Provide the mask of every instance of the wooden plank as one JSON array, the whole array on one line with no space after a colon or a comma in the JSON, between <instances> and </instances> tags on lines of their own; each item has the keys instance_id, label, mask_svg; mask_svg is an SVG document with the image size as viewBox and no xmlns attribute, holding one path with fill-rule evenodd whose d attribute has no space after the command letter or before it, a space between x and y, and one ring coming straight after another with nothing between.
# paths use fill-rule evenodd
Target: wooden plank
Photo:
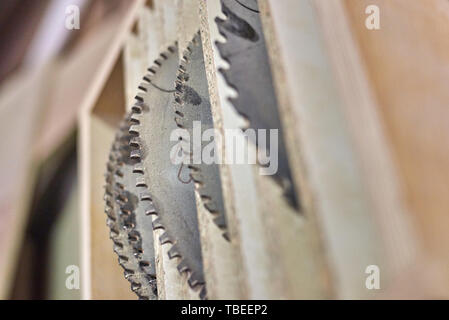
<instances>
[{"instance_id":1,"label":"wooden plank","mask_svg":"<svg viewBox=\"0 0 449 320\"><path fill-rule=\"evenodd\" d=\"M392 165L400 190L400 200L404 207L402 212L405 217L392 217L389 211L379 212L391 250L397 264L396 274L403 274L405 269L410 277L420 279L418 293L426 297L449 297L449 235L447 231L449 203L449 154L448 149L449 127L448 92L449 74L448 66L449 34L449 3L443 0L419 1L391 1L378 0L374 1L342 1L342 10L345 14L365 72L365 79L371 90L372 105L388 145ZM365 26L365 10L368 5L377 5L380 10L380 30L369 31ZM411 236L400 233L402 242L398 242L397 235L402 228L404 219L411 219ZM397 286L405 288L393 292L403 297L414 296L403 278ZM416 256L404 257L403 251L413 249ZM377 175L372 187L382 189ZM362 122L354 123L355 130L361 131ZM374 156L367 165L371 166L377 160ZM355 105L349 111L356 116ZM410 238L416 239L415 243L409 243Z\"/></svg>"},{"instance_id":2,"label":"wooden plank","mask_svg":"<svg viewBox=\"0 0 449 320\"><path fill-rule=\"evenodd\" d=\"M90 63L94 63L96 72L92 75L92 80L83 94L83 98L80 103L79 128L79 147L80 187L81 259L81 293L82 299L135 299L128 282L124 279L122 270L113 251L105 220L103 195L104 175L105 165L114 134L125 108L122 66L119 57L127 35L137 18L137 12L144 2L140 0L135 0L128 10L114 16L98 27L97 32L84 40L89 43L88 50L81 55L83 59L78 60L82 67L74 68L75 73L85 69ZM100 51L101 55L100 63L94 59ZM105 85L111 74L115 76Z\"/></svg>"},{"instance_id":3,"label":"wooden plank","mask_svg":"<svg viewBox=\"0 0 449 320\"><path fill-rule=\"evenodd\" d=\"M124 112L124 92L121 59L119 59L94 108L94 112L83 115L81 119L81 135L82 147L81 151L82 179L83 186L81 191L89 194L88 208L89 212L88 220L82 224L84 235L89 237L89 248L83 252L84 258L88 258L90 266L88 270L82 268L82 274L88 273L90 279L89 288L83 288L84 299L88 293L88 299L135 299L136 297L130 289L130 285L123 275L123 270L118 263L116 254L112 250L113 245L109 237L109 229L106 224L106 217L104 211L104 178L105 166L118 124ZM85 257L86 253L90 256Z\"/></svg>"},{"instance_id":4,"label":"wooden plank","mask_svg":"<svg viewBox=\"0 0 449 320\"><path fill-rule=\"evenodd\" d=\"M260 2L266 35L276 82L276 87L283 112L283 123L286 129L286 135L290 158L304 205L305 224L303 229L304 243L318 233L322 235L321 239L315 239L315 248L307 253L323 264L322 256L325 251L328 268L323 267L324 276L330 284L322 286L323 297L352 298L368 297L373 295L375 291L368 291L365 286L365 268L374 262L383 268L385 262L384 248L372 215L373 209L366 192L357 154L354 149L342 109L343 102L339 95L323 41L319 21L316 15L313 1L306 0L296 1L277 1L265 0ZM279 230L289 230L284 226Z\"/></svg>"}]
</instances>

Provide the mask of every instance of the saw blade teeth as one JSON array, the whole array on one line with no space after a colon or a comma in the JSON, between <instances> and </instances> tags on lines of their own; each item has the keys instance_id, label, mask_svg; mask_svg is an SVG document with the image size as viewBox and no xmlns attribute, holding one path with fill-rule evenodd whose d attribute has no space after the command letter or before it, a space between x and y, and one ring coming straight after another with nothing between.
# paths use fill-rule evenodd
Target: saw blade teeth
<instances>
[{"instance_id":1,"label":"saw blade teeth","mask_svg":"<svg viewBox=\"0 0 449 320\"><path fill-rule=\"evenodd\" d=\"M112 227L110 227L110 236L113 237L118 236L119 233L120 232ZM111 224L114 224L112 221Z\"/></svg>"},{"instance_id":2,"label":"saw blade teeth","mask_svg":"<svg viewBox=\"0 0 449 320\"><path fill-rule=\"evenodd\" d=\"M226 227L226 221L224 216L220 215L219 215L213 219L214 223L221 229L224 230ZM224 235L225 238L229 237L227 236L229 235Z\"/></svg>"},{"instance_id":3,"label":"saw blade teeth","mask_svg":"<svg viewBox=\"0 0 449 320\"><path fill-rule=\"evenodd\" d=\"M132 290L135 291L141 288L142 285L139 283L133 283L132 286Z\"/></svg>"},{"instance_id":4,"label":"saw blade teeth","mask_svg":"<svg viewBox=\"0 0 449 320\"><path fill-rule=\"evenodd\" d=\"M114 199L107 199L106 201L106 205L110 207L113 207L113 202L112 204L113 200Z\"/></svg>"},{"instance_id":5,"label":"saw blade teeth","mask_svg":"<svg viewBox=\"0 0 449 320\"><path fill-rule=\"evenodd\" d=\"M134 104L131 109L133 113L131 117L133 118L131 119L137 118L137 115L141 113L142 113L143 109L142 104Z\"/></svg>"},{"instance_id":6,"label":"saw blade teeth","mask_svg":"<svg viewBox=\"0 0 449 320\"><path fill-rule=\"evenodd\" d=\"M209 102L204 97L204 105L200 101L200 109L194 104L185 98L186 87L190 90L200 90L202 96L207 96L208 92L207 84L207 80L204 80L205 89L201 86L200 77L207 79L206 72L204 65L202 50L201 35L198 31L189 44L182 57L178 70L175 85L174 121L179 128L187 128L192 131L192 121L203 118L207 114L207 110ZM208 189L204 182L204 177L199 167L192 165L188 165L190 172L190 178L194 181L196 189L201 197L204 207L215 217L221 214L222 218L217 225L221 229L225 231L225 219L224 205L220 206L220 210L218 210L218 205L215 205L215 201L212 201L211 196L204 191ZM217 200L222 204L221 193L221 187L216 187L214 190ZM199 86L194 88L187 87L189 81L191 76ZM220 174L218 170L205 168L209 173L213 172L215 180L215 173ZM182 149L184 153L191 156L191 151ZM209 125L213 128L213 122ZM194 73L189 74L192 69ZM195 114L200 111L202 114ZM201 110L199 111L191 111L193 110Z\"/></svg>"},{"instance_id":7,"label":"saw blade teeth","mask_svg":"<svg viewBox=\"0 0 449 320\"><path fill-rule=\"evenodd\" d=\"M135 98L137 101L144 102L144 99L142 93L138 93L135 97Z\"/></svg>"},{"instance_id":8,"label":"saw blade teeth","mask_svg":"<svg viewBox=\"0 0 449 320\"><path fill-rule=\"evenodd\" d=\"M184 245L191 243L189 241L185 242L183 237L177 238L178 232L170 233L171 229L178 230L176 226L171 225L166 220L169 214L173 214L173 212L157 212L155 206L159 208L158 203L154 204L151 193L148 189L149 185L144 181L153 181L152 175L153 165L152 163L149 171L144 165L149 167L148 158L152 151L149 146L147 141L148 137L148 132L142 129L147 126L149 121L145 112L149 110L145 100L148 95L153 94L167 94L158 92L166 91L159 88L169 88L173 85L175 74L166 70L173 70L179 60L178 55L178 51L176 47L170 47L167 52L162 53L153 66L149 70L149 74L143 79L144 83L140 86L147 88L147 92L138 94L142 98L137 100L137 104L145 106L133 109L132 112L141 116L138 124L143 128L132 126L132 133L142 140L134 140L130 139L130 145L138 151L146 151L136 160L137 162L132 171L140 174L144 177L135 177L136 187L141 188L140 199L143 203L143 207L146 215L154 215L158 216L152 222L152 229L163 229L164 231L159 238L161 244L171 244L167 254L170 259L177 257L184 261L182 254L185 250L186 256L185 262L188 267L182 267L180 271L193 268L198 269L202 275L202 264L196 265L196 251ZM159 112L159 106L155 105L151 107ZM169 92L170 99L167 101L173 101L173 94ZM168 60L167 66L164 70L164 62ZM157 188L155 196L159 200ZM178 189L184 192L185 188L183 187ZM164 224L166 221L168 225L168 230ZM176 57L169 56L176 53ZM177 116L181 118L182 112ZM192 203L194 204L194 197L192 197ZM190 203L186 206L190 209ZM142 137L139 136L142 130ZM173 78L169 81L172 74ZM151 191L155 192L154 187ZM179 198L183 199L182 194ZM145 118L141 115L145 114ZM188 266L190 262L192 265Z\"/></svg>"},{"instance_id":9,"label":"saw blade teeth","mask_svg":"<svg viewBox=\"0 0 449 320\"><path fill-rule=\"evenodd\" d=\"M161 58L156 58L158 59L155 59L153 63L159 68L161 67L164 61L163 60L165 59Z\"/></svg>"},{"instance_id":10,"label":"saw blade teeth","mask_svg":"<svg viewBox=\"0 0 449 320\"><path fill-rule=\"evenodd\" d=\"M112 197L107 195L103 198L105 198L106 205L109 207L112 207Z\"/></svg>"},{"instance_id":11,"label":"saw blade teeth","mask_svg":"<svg viewBox=\"0 0 449 320\"><path fill-rule=\"evenodd\" d=\"M175 88L176 92L174 93L178 95L183 93L183 85L184 81L182 77L180 77L175 80Z\"/></svg>"},{"instance_id":12,"label":"saw blade teeth","mask_svg":"<svg viewBox=\"0 0 449 320\"><path fill-rule=\"evenodd\" d=\"M127 118L120 124L118 132L112 145L107 168L105 194L105 210L107 218L106 223L110 230L109 235L113 243L113 250L117 254L119 263L124 270L125 277L130 283L132 289L140 299L157 299L156 288L154 281L150 281L152 275L148 275L144 270L139 269L139 261L135 259L132 252L139 247L140 235L135 229L135 225L132 219L132 205L129 198L130 193L126 189L123 169L126 161L123 153L126 149L128 142L126 127L129 123L129 118Z\"/></svg>"},{"instance_id":13,"label":"saw blade teeth","mask_svg":"<svg viewBox=\"0 0 449 320\"><path fill-rule=\"evenodd\" d=\"M141 151L139 150L132 150L130 154L130 158L132 159L139 160L141 159Z\"/></svg>"},{"instance_id":14,"label":"saw blade teeth","mask_svg":"<svg viewBox=\"0 0 449 320\"><path fill-rule=\"evenodd\" d=\"M122 248L123 248L123 244L120 242L114 239L113 238L113 242L116 247L116 251L117 249L120 253Z\"/></svg>"},{"instance_id":15,"label":"saw blade teeth","mask_svg":"<svg viewBox=\"0 0 449 320\"><path fill-rule=\"evenodd\" d=\"M124 177L123 176L123 172L119 169L118 168L115 172L115 175L120 178Z\"/></svg>"},{"instance_id":16,"label":"saw blade teeth","mask_svg":"<svg viewBox=\"0 0 449 320\"><path fill-rule=\"evenodd\" d=\"M135 136L139 136L140 130L140 126L138 125L131 125L129 129L129 133L132 134L137 135Z\"/></svg>"},{"instance_id":17,"label":"saw blade teeth","mask_svg":"<svg viewBox=\"0 0 449 320\"><path fill-rule=\"evenodd\" d=\"M140 200L143 201L152 201L151 194L149 192L145 192L140 195Z\"/></svg>"},{"instance_id":18,"label":"saw blade teeth","mask_svg":"<svg viewBox=\"0 0 449 320\"><path fill-rule=\"evenodd\" d=\"M138 89L143 90L145 92L147 92L149 88L148 83L146 82L141 82L138 87Z\"/></svg>"},{"instance_id":19,"label":"saw blade teeth","mask_svg":"<svg viewBox=\"0 0 449 320\"><path fill-rule=\"evenodd\" d=\"M147 185L144 177L137 177L136 180L136 187L147 187Z\"/></svg>"},{"instance_id":20,"label":"saw blade teeth","mask_svg":"<svg viewBox=\"0 0 449 320\"><path fill-rule=\"evenodd\" d=\"M128 236L128 240L132 242L138 242L140 239L140 235L135 231L133 230L129 232Z\"/></svg>"},{"instance_id":21,"label":"saw blade teeth","mask_svg":"<svg viewBox=\"0 0 449 320\"><path fill-rule=\"evenodd\" d=\"M180 110L176 109L175 114L179 116L180 117L184 117L184 115Z\"/></svg>"},{"instance_id":22,"label":"saw blade teeth","mask_svg":"<svg viewBox=\"0 0 449 320\"><path fill-rule=\"evenodd\" d=\"M113 171L113 168L111 164L109 162L107 165L107 172L109 172L109 173Z\"/></svg>"},{"instance_id":23,"label":"saw blade teeth","mask_svg":"<svg viewBox=\"0 0 449 320\"><path fill-rule=\"evenodd\" d=\"M140 116L141 118L140 114L137 114L133 113L130 118L131 125L138 124L140 124ZM139 109L142 110L142 108L143 107L139 106Z\"/></svg>"},{"instance_id":24,"label":"saw blade teeth","mask_svg":"<svg viewBox=\"0 0 449 320\"><path fill-rule=\"evenodd\" d=\"M185 67L187 61L184 59L182 59L179 68L178 72L180 72L181 73L177 75L177 79L182 81L186 80L185 76L187 72L186 67L186 65Z\"/></svg>"},{"instance_id":25,"label":"saw blade teeth","mask_svg":"<svg viewBox=\"0 0 449 320\"><path fill-rule=\"evenodd\" d=\"M160 219L161 218L157 218L152 222L153 228L154 230L161 229L165 229Z\"/></svg>"},{"instance_id":26,"label":"saw blade teeth","mask_svg":"<svg viewBox=\"0 0 449 320\"><path fill-rule=\"evenodd\" d=\"M192 170L191 172L191 176L194 181L197 182L201 182L202 180L202 175L200 171L196 171Z\"/></svg>"},{"instance_id":27,"label":"saw blade teeth","mask_svg":"<svg viewBox=\"0 0 449 320\"><path fill-rule=\"evenodd\" d=\"M175 257L181 258L181 255L178 248L176 244L175 245L171 245L173 246L169 249L168 253L169 259L170 259L177 258Z\"/></svg>"},{"instance_id":28,"label":"saw blade teeth","mask_svg":"<svg viewBox=\"0 0 449 320\"><path fill-rule=\"evenodd\" d=\"M211 198L207 195L202 194L200 195L203 201L204 205L208 211L214 214L218 213L217 212L217 209L215 205L211 202ZM215 218L214 221L215 222L216 222Z\"/></svg>"},{"instance_id":29,"label":"saw blade teeth","mask_svg":"<svg viewBox=\"0 0 449 320\"><path fill-rule=\"evenodd\" d=\"M182 274L183 273L190 272L190 269L186 261L184 260L182 260L177 266L178 271Z\"/></svg>"},{"instance_id":30,"label":"saw blade teeth","mask_svg":"<svg viewBox=\"0 0 449 320\"><path fill-rule=\"evenodd\" d=\"M118 189L116 188L121 189L123 190L124 189L124 185L121 183L116 181L115 184L116 189L115 187L116 191Z\"/></svg>"},{"instance_id":31,"label":"saw blade teeth","mask_svg":"<svg viewBox=\"0 0 449 320\"><path fill-rule=\"evenodd\" d=\"M140 138L136 137L132 137L129 142L129 146L137 148L141 149L140 148L141 146L140 142Z\"/></svg>"},{"instance_id":32,"label":"saw blade teeth","mask_svg":"<svg viewBox=\"0 0 449 320\"><path fill-rule=\"evenodd\" d=\"M173 46L169 46L167 49L171 54L175 53L177 49L175 49L177 48Z\"/></svg>"},{"instance_id":33,"label":"saw blade teeth","mask_svg":"<svg viewBox=\"0 0 449 320\"><path fill-rule=\"evenodd\" d=\"M153 215L157 215L157 212L155 207L154 206L154 205L151 201L146 203L145 212L144 210L146 216Z\"/></svg>"},{"instance_id":34,"label":"saw blade teeth","mask_svg":"<svg viewBox=\"0 0 449 320\"><path fill-rule=\"evenodd\" d=\"M112 225L114 224L116 219L110 212L106 212L106 214L109 219L110 224Z\"/></svg>"},{"instance_id":35,"label":"saw blade teeth","mask_svg":"<svg viewBox=\"0 0 449 320\"><path fill-rule=\"evenodd\" d=\"M275 129L279 130L278 149L278 169L275 174L271 176L282 189L284 200L299 213L301 208L293 180L283 133L278 98L274 86L272 68L264 37L263 26L258 8L257 1L246 2L222 0L221 5L225 19L217 17L215 20L218 33L224 38L214 42L220 57L229 65L225 67L220 67L219 71L223 77L228 87L235 91L235 95L226 98L244 121L240 126L242 130L253 129ZM254 63L248 65L246 56L251 56ZM288 179L290 183L286 186L282 183L283 179ZM260 77L259 82L251 81L256 77ZM258 148L257 139L253 144ZM242 69L249 65L243 74Z\"/></svg>"},{"instance_id":36,"label":"saw blade teeth","mask_svg":"<svg viewBox=\"0 0 449 320\"><path fill-rule=\"evenodd\" d=\"M175 117L174 119L178 128L184 129L185 127L184 118L182 117Z\"/></svg>"},{"instance_id":37,"label":"saw blade teeth","mask_svg":"<svg viewBox=\"0 0 449 320\"><path fill-rule=\"evenodd\" d=\"M204 284L204 283L201 279L195 272L191 273L189 278L188 281L189 284L191 288L194 288L198 286Z\"/></svg>"},{"instance_id":38,"label":"saw blade teeth","mask_svg":"<svg viewBox=\"0 0 449 320\"><path fill-rule=\"evenodd\" d=\"M167 232L164 232L159 238L161 244L165 244L169 243L172 244L173 242L171 238Z\"/></svg>"},{"instance_id":39,"label":"saw blade teeth","mask_svg":"<svg viewBox=\"0 0 449 320\"><path fill-rule=\"evenodd\" d=\"M156 74L156 71L154 67L151 67L146 70L152 75Z\"/></svg>"},{"instance_id":40,"label":"saw blade teeth","mask_svg":"<svg viewBox=\"0 0 449 320\"><path fill-rule=\"evenodd\" d=\"M140 261L139 260L139 264L142 268L146 268L150 266L150 263L147 261L142 261L144 260Z\"/></svg>"},{"instance_id":41,"label":"saw blade teeth","mask_svg":"<svg viewBox=\"0 0 449 320\"><path fill-rule=\"evenodd\" d=\"M135 165L133 169L133 173L144 174L144 169L141 163L139 163Z\"/></svg>"},{"instance_id":42,"label":"saw blade teeth","mask_svg":"<svg viewBox=\"0 0 449 320\"><path fill-rule=\"evenodd\" d=\"M120 264L124 264L128 262L129 260L126 256L122 255L120 255L119 257L118 255L119 262Z\"/></svg>"}]
</instances>

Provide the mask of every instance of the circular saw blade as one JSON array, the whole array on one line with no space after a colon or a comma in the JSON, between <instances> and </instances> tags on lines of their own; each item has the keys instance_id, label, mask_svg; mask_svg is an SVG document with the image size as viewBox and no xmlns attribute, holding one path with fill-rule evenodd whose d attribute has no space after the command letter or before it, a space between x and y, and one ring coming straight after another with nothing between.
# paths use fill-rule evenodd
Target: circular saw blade
<instances>
[{"instance_id":1,"label":"circular saw blade","mask_svg":"<svg viewBox=\"0 0 449 320\"><path fill-rule=\"evenodd\" d=\"M231 103L239 113L248 120L249 128L257 130L267 130L266 149L271 151L270 140L270 129L278 129L278 170L272 177L283 187L284 193L290 204L299 211L300 206L295 189L289 164L278 107L278 103L272 78L272 74L259 13L258 5L256 0L221 0L222 10L227 19L215 18L220 34L227 40L223 43L216 41L216 45L221 57L229 64L229 68L220 70L229 86L233 88L238 94L236 98L230 98ZM258 148L258 141L253 141Z\"/></svg>"},{"instance_id":2,"label":"circular saw blade","mask_svg":"<svg viewBox=\"0 0 449 320\"><path fill-rule=\"evenodd\" d=\"M131 288L137 295L141 299L148 299L153 300L157 299L156 275L154 269L154 252L152 238L148 239L151 244L151 250L147 250L143 255L143 239L136 227L137 223L136 218L141 207L139 200L135 194L134 182L126 178L127 170L129 172L130 164L126 155L126 147L128 143L128 135L127 130L129 118L126 118L122 123L114 141L111 150L107 166L105 196L106 205L107 223L110 229L110 238L112 239L114 250L118 256L119 264L123 267L125 277L131 284Z\"/></svg>"},{"instance_id":3,"label":"circular saw blade","mask_svg":"<svg viewBox=\"0 0 449 320\"><path fill-rule=\"evenodd\" d=\"M173 119L174 85L179 62L177 47L169 47L167 52L162 53L153 67L148 69L149 73L139 87L140 91L136 98L136 102L132 109L131 119L134 123L129 130L130 134L134 136L131 140L130 144L132 148L130 157L138 162L134 167L133 172L137 174L136 185L139 191L139 198L144 205L145 216L158 215L153 222L153 229L163 229L164 231L159 240L163 244L170 243L171 247L168 253L170 259L178 258L178 271L188 273L188 282L191 287L199 291L200 298L206 298L206 290L203 272L202 257L193 182L186 182L185 177L188 173L188 168L181 165L175 165L170 158L170 153L178 141L170 141L171 133L177 128Z\"/></svg>"},{"instance_id":4,"label":"circular saw blade","mask_svg":"<svg viewBox=\"0 0 449 320\"><path fill-rule=\"evenodd\" d=\"M209 95L202 45L201 36L198 31L189 44L181 60L181 64L179 68L176 81L175 102L175 121L178 127L184 129L188 130L190 138L194 138L194 122L198 126L201 142L197 141L197 143L189 140L188 147L183 150L188 157L191 171L190 175L201 198L205 207L213 216L213 220L218 227L223 231L223 236L228 240L227 222L225 208L222 193L220 170L216 160L208 165L203 159L196 159L195 152L201 156L206 147L217 152L216 148L210 144L215 144L215 140L209 141L203 141L201 138L204 132L214 128Z\"/></svg>"}]
</instances>

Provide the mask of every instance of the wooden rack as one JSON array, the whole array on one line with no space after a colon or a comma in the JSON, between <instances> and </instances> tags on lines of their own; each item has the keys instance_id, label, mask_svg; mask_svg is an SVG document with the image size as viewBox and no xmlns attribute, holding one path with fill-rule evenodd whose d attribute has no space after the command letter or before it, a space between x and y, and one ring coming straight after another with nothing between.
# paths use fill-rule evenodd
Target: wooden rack
<instances>
[{"instance_id":1,"label":"wooden rack","mask_svg":"<svg viewBox=\"0 0 449 320\"><path fill-rule=\"evenodd\" d=\"M198 211L206 280L210 299L373 298L449 297L449 169L449 110L447 106L449 99L449 2L440 0L417 1L357 0L329 1L325 0L260 0L259 4L269 51L289 154L296 185L303 207L300 215L293 213L282 197L280 188L268 178L258 175L253 166L222 165L220 169L232 241L226 243L197 196ZM215 127L221 130L238 127L238 118L227 99L234 94L217 70L227 65L218 55L214 42L221 39L214 21L220 14L220 0L154 0L152 4L134 0L128 11L98 32L97 47L108 46L108 52L83 105L79 118L79 141L81 177L82 265L82 297L88 299L134 298L114 255L105 222L103 192L105 164L118 122L132 102L139 82L148 67L163 48L177 40L181 52L197 30L201 31ZM159 294L161 299L183 299L197 297L176 270L175 261L167 259L167 246L156 244L156 256ZM381 290L368 290L365 285L366 267L377 264L381 271ZM380 6L381 30L367 30L365 8L371 4Z\"/></svg>"}]
</instances>

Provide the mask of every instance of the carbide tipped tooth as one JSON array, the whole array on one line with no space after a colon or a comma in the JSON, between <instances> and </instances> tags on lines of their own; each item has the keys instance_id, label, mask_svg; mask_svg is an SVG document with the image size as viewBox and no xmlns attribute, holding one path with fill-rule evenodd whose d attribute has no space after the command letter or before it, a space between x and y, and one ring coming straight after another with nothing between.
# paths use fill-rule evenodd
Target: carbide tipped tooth
<instances>
[{"instance_id":1,"label":"carbide tipped tooth","mask_svg":"<svg viewBox=\"0 0 449 320\"><path fill-rule=\"evenodd\" d=\"M133 147L140 148L140 139L138 137L134 137L130 139L129 145Z\"/></svg>"},{"instance_id":2,"label":"carbide tipped tooth","mask_svg":"<svg viewBox=\"0 0 449 320\"><path fill-rule=\"evenodd\" d=\"M111 211L106 211L107 218L108 217L111 221L112 224L116 219L114 215L113 215Z\"/></svg>"},{"instance_id":3,"label":"carbide tipped tooth","mask_svg":"<svg viewBox=\"0 0 449 320\"><path fill-rule=\"evenodd\" d=\"M118 257L119 261L119 263L123 264L124 263L130 260L125 256L121 255L123 256L120 256Z\"/></svg>"},{"instance_id":4,"label":"carbide tipped tooth","mask_svg":"<svg viewBox=\"0 0 449 320\"><path fill-rule=\"evenodd\" d=\"M140 124L140 114L138 113L133 113L130 118L130 122L137 124ZM138 106L140 111L142 109L141 106Z\"/></svg>"},{"instance_id":5,"label":"carbide tipped tooth","mask_svg":"<svg viewBox=\"0 0 449 320\"><path fill-rule=\"evenodd\" d=\"M184 77L184 75L187 75L186 71L187 73L187 71L184 65L182 63L179 67L179 71L181 71L183 75L183 76L180 75L178 75L178 79L181 80L181 78L184 82L186 79L182 77ZM182 58L185 59L185 57Z\"/></svg>"},{"instance_id":6,"label":"carbide tipped tooth","mask_svg":"<svg viewBox=\"0 0 449 320\"><path fill-rule=\"evenodd\" d=\"M121 192L119 191L124 189L124 185L122 183L118 182L116 182L115 185L117 188L117 192Z\"/></svg>"},{"instance_id":7,"label":"carbide tipped tooth","mask_svg":"<svg viewBox=\"0 0 449 320\"><path fill-rule=\"evenodd\" d=\"M136 232L130 232L128 235L128 239L133 242L135 242L139 241L140 237L139 236Z\"/></svg>"},{"instance_id":8,"label":"carbide tipped tooth","mask_svg":"<svg viewBox=\"0 0 449 320\"><path fill-rule=\"evenodd\" d=\"M175 47L171 46L170 46L166 49L171 53L175 53L176 49Z\"/></svg>"},{"instance_id":9,"label":"carbide tipped tooth","mask_svg":"<svg viewBox=\"0 0 449 320\"><path fill-rule=\"evenodd\" d=\"M140 150L132 150L130 154L130 158L132 159L139 160L141 159L141 154Z\"/></svg>"},{"instance_id":10,"label":"carbide tipped tooth","mask_svg":"<svg viewBox=\"0 0 449 320\"><path fill-rule=\"evenodd\" d=\"M198 278L196 273L192 273L188 280L188 282L191 288L193 288L200 284L204 283Z\"/></svg>"},{"instance_id":11,"label":"carbide tipped tooth","mask_svg":"<svg viewBox=\"0 0 449 320\"><path fill-rule=\"evenodd\" d=\"M159 238L161 244L172 243L172 239L171 238L168 234L167 232L164 232Z\"/></svg>"},{"instance_id":12,"label":"carbide tipped tooth","mask_svg":"<svg viewBox=\"0 0 449 320\"><path fill-rule=\"evenodd\" d=\"M158 59L154 60L154 65L155 63L158 67L162 66L163 61L161 60L163 59L157 58Z\"/></svg>"},{"instance_id":13,"label":"carbide tipped tooth","mask_svg":"<svg viewBox=\"0 0 449 320\"><path fill-rule=\"evenodd\" d=\"M183 260L178 264L177 268L180 273L182 273L190 271L190 269L186 261L184 260Z\"/></svg>"},{"instance_id":14,"label":"carbide tipped tooth","mask_svg":"<svg viewBox=\"0 0 449 320\"><path fill-rule=\"evenodd\" d=\"M201 182L203 180L200 171L193 171L195 170L191 171L191 175L192 179L196 182Z\"/></svg>"},{"instance_id":15,"label":"carbide tipped tooth","mask_svg":"<svg viewBox=\"0 0 449 320\"><path fill-rule=\"evenodd\" d=\"M160 229L164 229L164 227L162 223L161 222L160 218L155 219L152 223L153 229L155 230Z\"/></svg>"},{"instance_id":16,"label":"carbide tipped tooth","mask_svg":"<svg viewBox=\"0 0 449 320\"><path fill-rule=\"evenodd\" d=\"M139 163L140 164L136 164L133 169L133 173L136 173L143 174L144 172L143 166Z\"/></svg>"},{"instance_id":17,"label":"carbide tipped tooth","mask_svg":"<svg viewBox=\"0 0 449 320\"><path fill-rule=\"evenodd\" d=\"M140 260L142 257L142 249L140 248L135 250L139 250L138 251L133 253L133 255L136 259Z\"/></svg>"},{"instance_id":18,"label":"carbide tipped tooth","mask_svg":"<svg viewBox=\"0 0 449 320\"><path fill-rule=\"evenodd\" d=\"M131 125L129 129L129 133L132 134L134 134L139 135L140 127L139 125Z\"/></svg>"},{"instance_id":19,"label":"carbide tipped tooth","mask_svg":"<svg viewBox=\"0 0 449 320\"><path fill-rule=\"evenodd\" d=\"M176 245L173 245L168 252L168 255L170 259L172 259L176 257L181 257L181 255Z\"/></svg>"},{"instance_id":20,"label":"carbide tipped tooth","mask_svg":"<svg viewBox=\"0 0 449 320\"><path fill-rule=\"evenodd\" d=\"M205 200L204 203L205 208L210 212L212 213L216 213L217 212L217 208L215 204L214 204L210 201L209 200ZM219 222L218 220L214 219L214 222ZM223 218L223 222L224 224L224 220ZM222 227L220 226L219 226L220 228Z\"/></svg>"},{"instance_id":21,"label":"carbide tipped tooth","mask_svg":"<svg viewBox=\"0 0 449 320\"><path fill-rule=\"evenodd\" d=\"M134 112L131 118L137 114L138 114L142 113L143 109L142 111L142 106L138 104L134 104L132 107L132 112Z\"/></svg>"},{"instance_id":22,"label":"carbide tipped tooth","mask_svg":"<svg viewBox=\"0 0 449 320\"><path fill-rule=\"evenodd\" d=\"M119 234L118 230L114 229L111 225L110 230L110 235L113 236L113 237L118 235Z\"/></svg>"},{"instance_id":23,"label":"carbide tipped tooth","mask_svg":"<svg viewBox=\"0 0 449 320\"><path fill-rule=\"evenodd\" d=\"M131 287L133 291L135 291L141 288L142 284L140 283L132 283Z\"/></svg>"},{"instance_id":24,"label":"carbide tipped tooth","mask_svg":"<svg viewBox=\"0 0 449 320\"><path fill-rule=\"evenodd\" d=\"M136 180L136 187L147 187L147 185L144 177L137 177Z\"/></svg>"},{"instance_id":25,"label":"carbide tipped tooth","mask_svg":"<svg viewBox=\"0 0 449 320\"><path fill-rule=\"evenodd\" d=\"M152 199L150 193L146 192L145 192L141 194L140 195L140 200L143 201L152 201Z\"/></svg>"},{"instance_id":26,"label":"carbide tipped tooth","mask_svg":"<svg viewBox=\"0 0 449 320\"><path fill-rule=\"evenodd\" d=\"M219 215L213 219L214 223L221 229L225 229L226 227L226 220L224 216L223 215Z\"/></svg>"},{"instance_id":27,"label":"carbide tipped tooth","mask_svg":"<svg viewBox=\"0 0 449 320\"><path fill-rule=\"evenodd\" d=\"M183 118L179 117L175 117L175 121L177 126L178 127L182 129L183 128L185 128L185 124L184 123Z\"/></svg>"},{"instance_id":28,"label":"carbide tipped tooth","mask_svg":"<svg viewBox=\"0 0 449 320\"><path fill-rule=\"evenodd\" d=\"M153 203L151 202L149 202L145 208L145 214L148 215L156 215L157 213Z\"/></svg>"},{"instance_id":29,"label":"carbide tipped tooth","mask_svg":"<svg viewBox=\"0 0 449 320\"><path fill-rule=\"evenodd\" d=\"M135 98L137 101L144 102L144 98L142 93L140 93L136 95Z\"/></svg>"},{"instance_id":30,"label":"carbide tipped tooth","mask_svg":"<svg viewBox=\"0 0 449 320\"><path fill-rule=\"evenodd\" d=\"M116 218L112 216L110 218L108 215L107 223L108 227L112 228L111 229L115 227L115 224Z\"/></svg>"},{"instance_id":31,"label":"carbide tipped tooth","mask_svg":"<svg viewBox=\"0 0 449 320\"><path fill-rule=\"evenodd\" d=\"M115 175L121 178L123 177L123 172L121 170L117 169L115 172Z\"/></svg>"},{"instance_id":32,"label":"carbide tipped tooth","mask_svg":"<svg viewBox=\"0 0 449 320\"><path fill-rule=\"evenodd\" d=\"M150 263L147 261L139 261L139 266L142 268L146 268L150 266Z\"/></svg>"},{"instance_id":33,"label":"carbide tipped tooth","mask_svg":"<svg viewBox=\"0 0 449 320\"><path fill-rule=\"evenodd\" d=\"M144 91L145 92L147 92L149 88L148 83L146 82L141 82L138 87L140 89Z\"/></svg>"},{"instance_id":34,"label":"carbide tipped tooth","mask_svg":"<svg viewBox=\"0 0 449 320\"><path fill-rule=\"evenodd\" d=\"M124 275L126 279L127 279L133 275L134 275L134 271L129 269L125 269L124 271Z\"/></svg>"},{"instance_id":35,"label":"carbide tipped tooth","mask_svg":"<svg viewBox=\"0 0 449 320\"><path fill-rule=\"evenodd\" d=\"M123 244L120 242L113 239L114 245L116 246L116 250L118 247L118 249L122 249L123 248Z\"/></svg>"}]
</instances>

